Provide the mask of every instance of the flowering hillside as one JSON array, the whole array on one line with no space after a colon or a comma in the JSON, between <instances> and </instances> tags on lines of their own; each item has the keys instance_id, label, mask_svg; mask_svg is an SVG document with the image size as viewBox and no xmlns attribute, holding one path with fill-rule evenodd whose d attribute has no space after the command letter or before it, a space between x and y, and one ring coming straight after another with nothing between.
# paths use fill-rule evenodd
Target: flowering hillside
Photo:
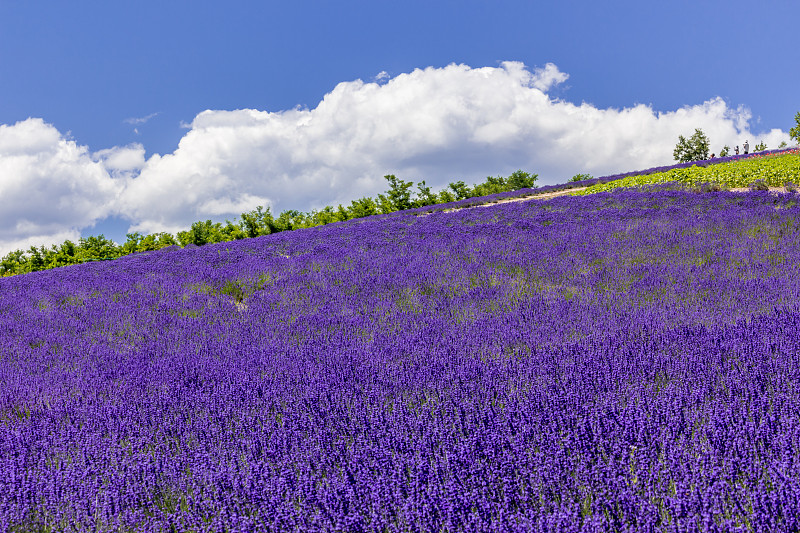
<instances>
[{"instance_id":1,"label":"flowering hillside","mask_svg":"<svg viewBox=\"0 0 800 533\"><path fill-rule=\"evenodd\" d=\"M130 255L116 261L67 267L0 280L0 531L791 531L800 529L800 197L790 194L663 191L623 191L433 213L374 217L240 241Z\"/></svg>"},{"instance_id":2,"label":"flowering hillside","mask_svg":"<svg viewBox=\"0 0 800 533\"><path fill-rule=\"evenodd\" d=\"M637 187L675 182L685 186L700 186L711 182L725 188L739 188L751 186L755 182L762 181L766 187L783 187L790 183L796 188L800 182L800 148L786 149L754 154L747 156L735 156L714 159L707 162L692 162L647 172L633 174L613 180L605 180L590 184L588 188L577 193L581 195L609 191L615 189Z\"/></svg>"}]
</instances>

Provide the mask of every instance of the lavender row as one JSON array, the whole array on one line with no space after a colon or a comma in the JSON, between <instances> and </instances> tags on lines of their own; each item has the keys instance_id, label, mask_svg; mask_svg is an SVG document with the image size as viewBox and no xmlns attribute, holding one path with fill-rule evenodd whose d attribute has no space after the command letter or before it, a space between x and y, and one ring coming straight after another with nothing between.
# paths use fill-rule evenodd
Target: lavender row
<instances>
[{"instance_id":1,"label":"lavender row","mask_svg":"<svg viewBox=\"0 0 800 533\"><path fill-rule=\"evenodd\" d=\"M502 205L456 212L372 218L236 242L130 256L111 263L96 263L0 280L0 524L1 530L196 531L415 531L419 530L586 531L631 530L788 531L800 528L800 425L798 418L800 263L797 197L760 194L663 192L627 192Z\"/></svg>"}]
</instances>

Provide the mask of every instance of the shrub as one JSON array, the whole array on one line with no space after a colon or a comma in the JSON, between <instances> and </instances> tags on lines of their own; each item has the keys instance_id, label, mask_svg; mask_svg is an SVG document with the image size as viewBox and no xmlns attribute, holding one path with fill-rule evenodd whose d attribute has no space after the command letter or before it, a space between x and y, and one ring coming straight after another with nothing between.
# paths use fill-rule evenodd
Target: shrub
<instances>
[{"instance_id":1,"label":"shrub","mask_svg":"<svg viewBox=\"0 0 800 533\"><path fill-rule=\"evenodd\" d=\"M721 192L722 188L721 184L717 182L705 182L699 185L697 190L702 193L717 192Z\"/></svg>"}]
</instances>

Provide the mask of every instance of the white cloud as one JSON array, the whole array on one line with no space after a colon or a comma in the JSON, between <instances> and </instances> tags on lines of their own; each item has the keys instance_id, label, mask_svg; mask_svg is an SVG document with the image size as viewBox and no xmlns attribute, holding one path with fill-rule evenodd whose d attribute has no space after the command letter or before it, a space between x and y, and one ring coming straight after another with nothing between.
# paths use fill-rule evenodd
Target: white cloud
<instances>
[{"instance_id":1,"label":"white cloud","mask_svg":"<svg viewBox=\"0 0 800 533\"><path fill-rule=\"evenodd\" d=\"M160 114L159 112L155 112L143 117L126 118L123 122L128 124L135 125L143 124L147 122L151 119Z\"/></svg>"},{"instance_id":2,"label":"white cloud","mask_svg":"<svg viewBox=\"0 0 800 533\"><path fill-rule=\"evenodd\" d=\"M80 237L80 231L68 229L61 231L48 231L42 234L33 233L23 237L0 241L0 256L4 256L8 253L17 250L27 251L32 246L44 246L49 247L53 245L59 245L67 240L77 243Z\"/></svg>"},{"instance_id":3,"label":"white cloud","mask_svg":"<svg viewBox=\"0 0 800 533\"><path fill-rule=\"evenodd\" d=\"M133 173L137 173L145 166L145 148L139 143L135 143L124 147L116 147L100 150L92 154L92 158L96 161L101 162L105 169L114 177L132 177Z\"/></svg>"},{"instance_id":4,"label":"white cloud","mask_svg":"<svg viewBox=\"0 0 800 533\"><path fill-rule=\"evenodd\" d=\"M52 126L37 118L31 118L12 125L0 125L0 254L21 247L61 242L66 238L77 238L79 228L87 227L110 212L122 186L112 179L102 164L92 159L86 148L64 137Z\"/></svg>"},{"instance_id":5,"label":"white cloud","mask_svg":"<svg viewBox=\"0 0 800 533\"><path fill-rule=\"evenodd\" d=\"M756 138L748 130L749 112L746 108L730 109L722 99L713 98L702 104L660 114L644 104L622 109L600 109L586 103L579 105L550 98L546 92L569 77L552 64L531 70L519 62L503 62L500 67L472 68L466 65L419 69L376 83L357 80L338 84L314 109L295 109L273 113L257 110L205 111L197 115L175 153L152 157L123 194L121 210L136 221L135 229L142 231L173 230L231 207L250 208L266 202L276 211L293 208L307 210L385 191L384 174L390 173L441 188L454 178L476 183L491 174L507 174L518 168L539 173L542 184L564 181L579 171L599 175L672 163L672 150L680 134L690 135L697 126L706 130L717 153L723 144L741 144L746 136ZM789 136L777 130L763 136L772 147Z\"/></svg>"},{"instance_id":6,"label":"white cloud","mask_svg":"<svg viewBox=\"0 0 800 533\"><path fill-rule=\"evenodd\" d=\"M545 92L568 79L569 75L560 71L554 63L547 63L544 68L536 68L529 83L530 86ZM518 68L522 65L518 63L510 63Z\"/></svg>"},{"instance_id":7,"label":"white cloud","mask_svg":"<svg viewBox=\"0 0 800 533\"><path fill-rule=\"evenodd\" d=\"M763 139L772 148L790 137L778 129L757 134L750 130L750 112L745 107L731 108L720 98L662 113L643 104L621 109L602 109L586 103L576 104L550 97L546 92L569 78L552 63L533 70L518 62L504 62L498 67L472 68L466 65L419 69L390 78L379 73L375 82L352 81L340 83L313 109L297 108L275 113L257 110L205 111L196 116L174 152L144 159L144 148L140 144L101 150L92 155L37 118L0 129L0 232L0 249L7 243L88 226L109 213L131 220L131 231L181 231L197 220L235 216L258 205L270 205L276 214L285 209L309 210L385 191L384 174L392 173L404 179L441 187L454 180L481 181L488 175L507 175L519 168L540 174L540 184L563 182L579 171L599 175L669 164L678 135L691 135L695 128L702 128L712 140L712 152L750 140L751 147ZM26 220L35 226L17 225Z\"/></svg>"}]
</instances>

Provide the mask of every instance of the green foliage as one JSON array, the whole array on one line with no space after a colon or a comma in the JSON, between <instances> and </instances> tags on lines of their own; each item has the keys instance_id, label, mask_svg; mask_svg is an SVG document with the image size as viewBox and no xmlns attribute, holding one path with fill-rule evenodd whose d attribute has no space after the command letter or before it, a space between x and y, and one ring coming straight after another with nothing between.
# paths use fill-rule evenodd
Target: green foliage
<instances>
[{"instance_id":1,"label":"green foliage","mask_svg":"<svg viewBox=\"0 0 800 533\"><path fill-rule=\"evenodd\" d=\"M274 219L272 215L269 207L258 206L255 210L244 213L240 216L240 220L239 226L244 234L245 238L251 238L266 235L273 233L277 230Z\"/></svg>"},{"instance_id":2,"label":"green foliage","mask_svg":"<svg viewBox=\"0 0 800 533\"><path fill-rule=\"evenodd\" d=\"M500 193L509 190L508 185L505 178L498 176L499 177L488 176L484 183L473 186L473 195L477 197Z\"/></svg>"},{"instance_id":3,"label":"green foliage","mask_svg":"<svg viewBox=\"0 0 800 533\"><path fill-rule=\"evenodd\" d=\"M424 180L417 185L418 189L417 197L414 203L415 207L422 207L430 205L434 205L438 203L438 199L436 195L432 192L430 187L427 186Z\"/></svg>"},{"instance_id":4,"label":"green foliage","mask_svg":"<svg viewBox=\"0 0 800 533\"><path fill-rule=\"evenodd\" d=\"M538 177L538 174L530 174L521 170L517 170L509 176L507 183L510 190L516 190L528 188L534 188Z\"/></svg>"},{"instance_id":5,"label":"green foliage","mask_svg":"<svg viewBox=\"0 0 800 533\"><path fill-rule=\"evenodd\" d=\"M39 271L45 269L45 262L44 255L40 252L38 248L32 246L29 250L30 254L29 261L30 271Z\"/></svg>"},{"instance_id":6,"label":"green foliage","mask_svg":"<svg viewBox=\"0 0 800 533\"><path fill-rule=\"evenodd\" d=\"M223 238L222 225L219 223L214 223L210 220L196 222L192 224L191 229L187 231L179 232L177 237L182 247L191 244L199 246L211 243L221 242L226 239Z\"/></svg>"},{"instance_id":7,"label":"green foliage","mask_svg":"<svg viewBox=\"0 0 800 533\"><path fill-rule=\"evenodd\" d=\"M394 204L387 195L379 194L376 202L379 213L384 214L395 212L397 210Z\"/></svg>"},{"instance_id":8,"label":"green foliage","mask_svg":"<svg viewBox=\"0 0 800 533\"><path fill-rule=\"evenodd\" d=\"M462 181L458 181L456 182L451 182L448 186L453 192L457 201L465 199L472 197L471 194L472 192L468 186Z\"/></svg>"},{"instance_id":9,"label":"green foliage","mask_svg":"<svg viewBox=\"0 0 800 533\"><path fill-rule=\"evenodd\" d=\"M457 199L455 197L449 190L445 189L446 190L442 190L439 194L439 203L448 203L453 202Z\"/></svg>"},{"instance_id":10,"label":"green foliage","mask_svg":"<svg viewBox=\"0 0 800 533\"><path fill-rule=\"evenodd\" d=\"M276 231L289 231L300 228L307 227L306 220L306 216L301 212L297 210L284 210L275 221Z\"/></svg>"},{"instance_id":11,"label":"green foliage","mask_svg":"<svg viewBox=\"0 0 800 533\"><path fill-rule=\"evenodd\" d=\"M338 221L345 221L350 219L351 218L346 208L344 208L340 203L337 208L337 217Z\"/></svg>"},{"instance_id":12,"label":"green foliage","mask_svg":"<svg viewBox=\"0 0 800 533\"><path fill-rule=\"evenodd\" d=\"M21 250L16 250L8 254L1 259L0 260L0 274L5 276L9 275L20 274L26 271L25 268L29 259L25 256L25 252Z\"/></svg>"},{"instance_id":13,"label":"green foliage","mask_svg":"<svg viewBox=\"0 0 800 533\"><path fill-rule=\"evenodd\" d=\"M724 145L724 146L720 152L719 156L721 157L725 157L729 155L731 150L729 146L728 145Z\"/></svg>"},{"instance_id":14,"label":"green foliage","mask_svg":"<svg viewBox=\"0 0 800 533\"><path fill-rule=\"evenodd\" d=\"M374 215L379 213L378 204L372 198L366 197L365 197L352 201L349 210L350 218L359 218Z\"/></svg>"},{"instance_id":15,"label":"green foliage","mask_svg":"<svg viewBox=\"0 0 800 533\"><path fill-rule=\"evenodd\" d=\"M347 220L347 213L344 214L344 218L340 218L342 214L337 210L336 210L331 206L327 206L320 210L313 210L309 215L307 224L310 226L316 226L323 225L343 220Z\"/></svg>"},{"instance_id":16,"label":"green foliage","mask_svg":"<svg viewBox=\"0 0 800 533\"><path fill-rule=\"evenodd\" d=\"M767 150L767 145L762 141L754 147L754 151L757 152L759 152Z\"/></svg>"},{"instance_id":17,"label":"green foliage","mask_svg":"<svg viewBox=\"0 0 800 533\"><path fill-rule=\"evenodd\" d=\"M778 149L782 149L788 146L786 142L787 141L783 141L779 144Z\"/></svg>"},{"instance_id":18,"label":"green foliage","mask_svg":"<svg viewBox=\"0 0 800 533\"><path fill-rule=\"evenodd\" d=\"M580 173L573 176L569 181L572 182L576 182L593 179L591 178L594 178L589 174Z\"/></svg>"},{"instance_id":19,"label":"green foliage","mask_svg":"<svg viewBox=\"0 0 800 533\"><path fill-rule=\"evenodd\" d=\"M171 246L195 246L263 236L279 232L310 227L417 207L446 203L469 198L534 187L538 176L519 170L507 178L488 176L484 182L471 187L461 181L456 181L437 194L422 180L417 186L418 194L412 195L413 182L399 179L393 175L385 175L390 189L376 198L365 197L351 201L349 206L326 207L306 213L295 210L284 211L275 219L268 207L260 206L253 210L241 214L237 220L222 223L209 220L194 222L188 230L179 232L176 236L165 232L146 235L136 232L126 234L126 242L119 245L101 235L82 239L76 244L68 240L59 246L45 247L31 247L27 251L17 250L0 259L0 277L99 260L105 260L140 252L148 252Z\"/></svg>"},{"instance_id":20,"label":"green foliage","mask_svg":"<svg viewBox=\"0 0 800 533\"><path fill-rule=\"evenodd\" d=\"M157 233L144 236L137 232L126 234L127 241L120 247L120 255L127 255L131 253L152 251L178 244L178 241L170 233Z\"/></svg>"},{"instance_id":21,"label":"green foliage","mask_svg":"<svg viewBox=\"0 0 800 533\"><path fill-rule=\"evenodd\" d=\"M411 189L413 186L413 182L402 180L393 175L385 175L384 178L389 182L389 189L387 193L388 200L394 208L392 211L410 209L413 205L411 199Z\"/></svg>"},{"instance_id":22,"label":"green foliage","mask_svg":"<svg viewBox=\"0 0 800 533\"><path fill-rule=\"evenodd\" d=\"M673 152L673 155L676 161L685 162L704 160L708 158L710 142L708 138L699 127L688 140L680 134L678 142Z\"/></svg>"},{"instance_id":23,"label":"green foliage","mask_svg":"<svg viewBox=\"0 0 800 533\"><path fill-rule=\"evenodd\" d=\"M107 260L116 258L120 256L120 252L115 243L111 240L106 238L102 234L98 236L91 236L87 238L81 238L78 245L79 251L78 256L82 262L88 261Z\"/></svg>"},{"instance_id":24,"label":"green foliage","mask_svg":"<svg viewBox=\"0 0 800 533\"><path fill-rule=\"evenodd\" d=\"M796 124L795 127L791 128L789 132L791 138L798 142L800 145L800 111L795 116L795 120Z\"/></svg>"},{"instance_id":25,"label":"green foliage","mask_svg":"<svg viewBox=\"0 0 800 533\"><path fill-rule=\"evenodd\" d=\"M78 248L71 240L67 240L56 248L54 245L49 252L43 252L48 258L48 268L52 268L62 266L66 266L71 264L75 264L79 261L78 256Z\"/></svg>"},{"instance_id":26,"label":"green foliage","mask_svg":"<svg viewBox=\"0 0 800 533\"><path fill-rule=\"evenodd\" d=\"M636 188L669 183L676 183L682 186L694 188L699 187L704 183L718 183L724 189L749 187L751 183L757 180L764 180L768 187L783 187L787 182L800 183L800 153L788 153L786 154L757 156L735 161L705 166L696 165L686 168L674 169L664 172L628 177L606 183L595 185L584 190L573 193L578 195L612 191L619 188Z\"/></svg>"}]
</instances>

